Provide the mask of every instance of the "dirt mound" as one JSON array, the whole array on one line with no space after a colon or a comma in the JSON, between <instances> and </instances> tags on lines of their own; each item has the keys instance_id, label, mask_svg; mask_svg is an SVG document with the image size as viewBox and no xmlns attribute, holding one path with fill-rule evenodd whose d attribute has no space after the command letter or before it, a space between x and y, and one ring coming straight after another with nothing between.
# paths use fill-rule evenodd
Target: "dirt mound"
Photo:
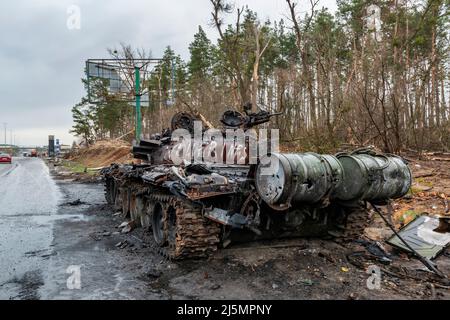
<instances>
[{"instance_id":1,"label":"dirt mound","mask_svg":"<svg viewBox=\"0 0 450 320\"><path fill-rule=\"evenodd\" d=\"M118 140L102 140L96 142L94 145L81 149L70 155L69 160L79 163L89 168L96 168L110 165L112 163L130 163L133 159L130 144L124 141Z\"/></svg>"}]
</instances>

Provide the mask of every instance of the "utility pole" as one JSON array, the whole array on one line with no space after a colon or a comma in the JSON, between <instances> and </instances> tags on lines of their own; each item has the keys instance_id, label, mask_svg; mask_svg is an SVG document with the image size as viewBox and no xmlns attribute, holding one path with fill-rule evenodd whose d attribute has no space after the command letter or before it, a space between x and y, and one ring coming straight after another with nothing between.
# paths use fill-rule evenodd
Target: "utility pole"
<instances>
[{"instance_id":1,"label":"utility pole","mask_svg":"<svg viewBox=\"0 0 450 320\"><path fill-rule=\"evenodd\" d=\"M135 89L136 109L135 111L136 115L135 132L136 142L138 143L140 142L141 134L141 104L140 83L140 68L136 66L135 67Z\"/></svg>"},{"instance_id":2,"label":"utility pole","mask_svg":"<svg viewBox=\"0 0 450 320\"><path fill-rule=\"evenodd\" d=\"M10 129L10 145L12 145L12 129Z\"/></svg>"}]
</instances>

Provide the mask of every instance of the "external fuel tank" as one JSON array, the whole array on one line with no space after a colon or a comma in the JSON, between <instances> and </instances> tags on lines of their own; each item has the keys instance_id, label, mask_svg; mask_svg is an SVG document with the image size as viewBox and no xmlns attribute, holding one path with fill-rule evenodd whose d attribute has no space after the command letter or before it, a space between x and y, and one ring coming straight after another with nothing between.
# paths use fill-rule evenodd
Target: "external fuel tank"
<instances>
[{"instance_id":1,"label":"external fuel tank","mask_svg":"<svg viewBox=\"0 0 450 320\"><path fill-rule=\"evenodd\" d=\"M267 204L276 209L286 209L297 204L318 204L328 199L347 201L381 201L401 197L407 193L411 185L411 173L406 163L400 157L393 155L354 154L322 155L311 153L285 154L275 153L263 159L256 172L256 187L260 196Z\"/></svg>"}]
</instances>

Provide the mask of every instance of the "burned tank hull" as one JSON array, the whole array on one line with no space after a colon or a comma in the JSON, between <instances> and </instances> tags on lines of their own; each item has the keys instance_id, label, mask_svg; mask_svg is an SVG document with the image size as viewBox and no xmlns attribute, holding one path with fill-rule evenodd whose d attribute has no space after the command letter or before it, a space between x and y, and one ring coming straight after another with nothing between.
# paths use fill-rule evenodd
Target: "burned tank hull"
<instances>
[{"instance_id":1,"label":"burned tank hull","mask_svg":"<svg viewBox=\"0 0 450 320\"><path fill-rule=\"evenodd\" d=\"M141 140L133 149L134 157L144 162L138 165L112 165L102 170L106 188L106 200L137 225L153 233L154 243L160 253L169 258L176 259L207 257L218 249L234 242L262 239L309 236L339 236L345 238L357 237L362 231L368 218L366 201L385 201L403 196L408 191L411 184L411 173L405 162L397 156L376 154L372 151L332 155L323 155L312 153L284 154L271 152L255 163L249 163L250 157L232 157L243 161L233 164L224 164L216 160L228 157L230 150L248 150L247 140L240 145L234 140L231 147L226 141L221 149L214 149L213 161L199 163L195 161L195 154L208 151L208 144L192 145L192 152L180 162L176 162L182 149L172 133L184 125L174 118L171 130L147 140ZM259 124L270 118L269 113L241 116L237 122L228 117L224 123L237 123L247 130L253 122ZM193 122L189 120L189 127L184 134L188 136L195 136ZM207 130L202 121L201 130ZM218 141L216 136L209 144Z\"/></svg>"}]
</instances>

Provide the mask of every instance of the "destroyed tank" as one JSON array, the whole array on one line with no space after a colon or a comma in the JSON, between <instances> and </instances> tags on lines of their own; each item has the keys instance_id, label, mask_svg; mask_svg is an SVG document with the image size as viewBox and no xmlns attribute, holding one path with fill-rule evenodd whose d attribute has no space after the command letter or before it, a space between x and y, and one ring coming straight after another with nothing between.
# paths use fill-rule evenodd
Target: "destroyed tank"
<instances>
[{"instance_id":1,"label":"destroyed tank","mask_svg":"<svg viewBox=\"0 0 450 320\"><path fill-rule=\"evenodd\" d=\"M172 259L197 258L207 257L219 249L236 242L291 237L336 237L346 241L360 236L368 220L367 202L382 203L404 196L411 186L411 172L403 159L395 155L377 153L369 148L358 149L352 152L333 155L323 155L310 152L286 154L272 151L270 146L260 147L270 141L262 138L262 131L257 132L252 128L269 121L274 114L265 111L251 112L251 106L247 105L244 113L230 110L225 112L221 117L222 128L215 129L198 113L179 112L172 118L171 128L133 144L133 156L141 163L130 165L113 164L101 171L105 182L107 202L117 209L135 225L146 229L153 234L154 245L163 256ZM255 141L258 150L269 149L266 153L254 155Z\"/></svg>"}]
</instances>

